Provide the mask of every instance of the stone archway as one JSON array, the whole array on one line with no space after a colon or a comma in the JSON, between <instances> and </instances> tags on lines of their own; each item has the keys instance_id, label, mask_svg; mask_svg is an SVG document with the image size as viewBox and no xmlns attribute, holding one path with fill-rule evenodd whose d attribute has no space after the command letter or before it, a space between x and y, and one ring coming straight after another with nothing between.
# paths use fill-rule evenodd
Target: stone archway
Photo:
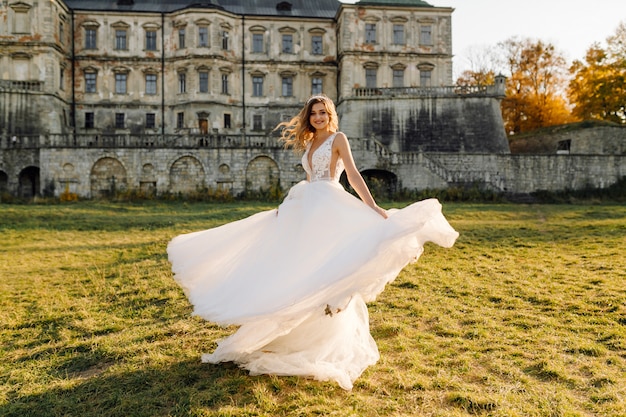
<instances>
[{"instance_id":1,"label":"stone archway","mask_svg":"<svg viewBox=\"0 0 626 417\"><path fill-rule=\"evenodd\" d=\"M90 175L91 198L102 198L113 197L118 191L127 189L127 177L126 170L119 160L111 157L104 157L97 161L93 166Z\"/></svg>"},{"instance_id":2,"label":"stone archway","mask_svg":"<svg viewBox=\"0 0 626 417\"><path fill-rule=\"evenodd\" d=\"M195 191L199 190L205 187L205 171L200 161L196 158L192 156L183 156L176 160L172 165L170 169L170 192L186 194Z\"/></svg>"},{"instance_id":3,"label":"stone archway","mask_svg":"<svg viewBox=\"0 0 626 417\"><path fill-rule=\"evenodd\" d=\"M19 175L18 184L18 196L25 198L31 198L39 194L40 184L40 171L39 167L32 166L28 166L21 171Z\"/></svg>"},{"instance_id":4,"label":"stone archway","mask_svg":"<svg viewBox=\"0 0 626 417\"><path fill-rule=\"evenodd\" d=\"M280 183L280 171L277 163L271 158L267 156L259 156L250 161L246 170L246 190L255 191L268 190L274 186L278 186Z\"/></svg>"}]
</instances>

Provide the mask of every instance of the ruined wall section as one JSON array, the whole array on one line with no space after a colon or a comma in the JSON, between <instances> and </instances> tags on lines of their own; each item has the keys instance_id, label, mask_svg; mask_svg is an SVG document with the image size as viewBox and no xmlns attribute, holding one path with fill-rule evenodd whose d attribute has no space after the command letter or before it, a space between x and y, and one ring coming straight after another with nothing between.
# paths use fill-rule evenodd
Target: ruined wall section
<instances>
[{"instance_id":1,"label":"ruined wall section","mask_svg":"<svg viewBox=\"0 0 626 417\"><path fill-rule=\"evenodd\" d=\"M499 108L499 99L492 97L433 96L427 97L410 97L351 99L342 101L338 108L341 119L340 127L350 137L377 138L393 152L461 152L474 153L479 152L503 154L510 153Z\"/></svg>"}]
</instances>

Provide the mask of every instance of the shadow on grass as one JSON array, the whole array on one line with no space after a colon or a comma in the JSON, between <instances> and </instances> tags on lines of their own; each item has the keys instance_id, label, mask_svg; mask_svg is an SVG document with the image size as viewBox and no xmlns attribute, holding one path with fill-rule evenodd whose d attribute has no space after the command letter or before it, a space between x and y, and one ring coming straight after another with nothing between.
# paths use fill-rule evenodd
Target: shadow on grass
<instances>
[{"instance_id":1,"label":"shadow on grass","mask_svg":"<svg viewBox=\"0 0 626 417\"><path fill-rule=\"evenodd\" d=\"M67 379L67 388L54 388L37 394L9 396L8 403L0 406L0 416L79 416L83 417L94 416L174 416L193 415L196 409L211 409L216 410L223 406L235 405L240 408L256 404L251 382L259 377L250 377L246 371L241 370L231 363L215 365L204 364L197 360L189 360L168 365L160 365L129 372L116 372L110 364L100 364L84 370L78 374L70 375L71 379Z\"/></svg>"}]
</instances>

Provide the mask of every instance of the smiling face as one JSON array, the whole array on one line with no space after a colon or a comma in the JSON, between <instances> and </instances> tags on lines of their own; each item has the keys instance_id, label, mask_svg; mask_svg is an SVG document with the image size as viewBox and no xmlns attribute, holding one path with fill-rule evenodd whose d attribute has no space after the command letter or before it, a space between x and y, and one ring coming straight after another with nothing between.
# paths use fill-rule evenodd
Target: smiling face
<instances>
[{"instance_id":1,"label":"smiling face","mask_svg":"<svg viewBox=\"0 0 626 417\"><path fill-rule=\"evenodd\" d=\"M328 130L330 121L330 116L323 102L317 102L311 107L311 111L309 117L309 122L312 127L317 131L321 131Z\"/></svg>"}]
</instances>

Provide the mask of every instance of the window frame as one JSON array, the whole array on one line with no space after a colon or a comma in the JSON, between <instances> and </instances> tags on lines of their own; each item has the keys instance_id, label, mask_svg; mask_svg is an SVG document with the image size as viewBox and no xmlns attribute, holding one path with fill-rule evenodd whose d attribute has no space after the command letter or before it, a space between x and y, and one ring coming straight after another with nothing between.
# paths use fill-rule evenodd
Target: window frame
<instances>
[{"instance_id":1,"label":"window frame","mask_svg":"<svg viewBox=\"0 0 626 417\"><path fill-rule=\"evenodd\" d=\"M377 24L374 22L366 22L365 25L365 43L368 44L376 44L377 42Z\"/></svg>"},{"instance_id":2,"label":"window frame","mask_svg":"<svg viewBox=\"0 0 626 417\"><path fill-rule=\"evenodd\" d=\"M312 55L323 55L323 36L319 35L312 35L311 40L311 51ZM319 41L316 40L319 38Z\"/></svg>"},{"instance_id":3,"label":"window frame","mask_svg":"<svg viewBox=\"0 0 626 417\"><path fill-rule=\"evenodd\" d=\"M157 38L158 40L158 35L156 30L150 29L152 30L146 30L145 33L145 49L148 51L157 51L158 49L158 45Z\"/></svg>"},{"instance_id":4,"label":"window frame","mask_svg":"<svg viewBox=\"0 0 626 417\"><path fill-rule=\"evenodd\" d=\"M198 47L208 47L209 45L209 31L208 26L203 25L198 27Z\"/></svg>"},{"instance_id":5,"label":"window frame","mask_svg":"<svg viewBox=\"0 0 626 417\"><path fill-rule=\"evenodd\" d=\"M89 71L84 73L85 89L85 93L97 93L97 72L93 71Z\"/></svg>"},{"instance_id":6,"label":"window frame","mask_svg":"<svg viewBox=\"0 0 626 417\"><path fill-rule=\"evenodd\" d=\"M312 77L311 82L311 95L315 95L322 94L323 92L323 78L321 77Z\"/></svg>"},{"instance_id":7,"label":"window frame","mask_svg":"<svg viewBox=\"0 0 626 417\"><path fill-rule=\"evenodd\" d=\"M115 73L115 94L123 95L127 94L128 88L127 90L128 78L128 73L122 72L119 72Z\"/></svg>"},{"instance_id":8,"label":"window frame","mask_svg":"<svg viewBox=\"0 0 626 417\"><path fill-rule=\"evenodd\" d=\"M116 112L115 115L115 129L124 129L126 128L125 117L125 113L120 113Z\"/></svg>"},{"instance_id":9,"label":"window frame","mask_svg":"<svg viewBox=\"0 0 626 417\"><path fill-rule=\"evenodd\" d=\"M115 31L115 50L122 51L127 51L128 49L128 30L126 29L120 28L116 28Z\"/></svg>"},{"instance_id":10,"label":"window frame","mask_svg":"<svg viewBox=\"0 0 626 417\"><path fill-rule=\"evenodd\" d=\"M88 50L97 50L97 28L93 27L86 27L84 28L85 32L85 49Z\"/></svg>"},{"instance_id":11,"label":"window frame","mask_svg":"<svg viewBox=\"0 0 626 417\"><path fill-rule=\"evenodd\" d=\"M156 128L156 113L146 113L145 122L145 128L149 129L153 129Z\"/></svg>"},{"instance_id":12,"label":"window frame","mask_svg":"<svg viewBox=\"0 0 626 417\"><path fill-rule=\"evenodd\" d=\"M84 128L87 129L94 129L95 127L95 116L94 112L85 112Z\"/></svg>"},{"instance_id":13,"label":"window frame","mask_svg":"<svg viewBox=\"0 0 626 417\"><path fill-rule=\"evenodd\" d=\"M281 96L284 97L293 97L293 85L294 77L290 75L283 75L285 76L281 76Z\"/></svg>"},{"instance_id":14,"label":"window frame","mask_svg":"<svg viewBox=\"0 0 626 417\"><path fill-rule=\"evenodd\" d=\"M252 53L264 53L264 34L262 33L252 33Z\"/></svg>"},{"instance_id":15,"label":"window frame","mask_svg":"<svg viewBox=\"0 0 626 417\"><path fill-rule=\"evenodd\" d=\"M209 71L207 70L199 70L198 73L198 89L199 93L208 93L209 91Z\"/></svg>"},{"instance_id":16,"label":"window frame","mask_svg":"<svg viewBox=\"0 0 626 417\"><path fill-rule=\"evenodd\" d=\"M221 94L229 95L229 74L225 73L222 73L221 76Z\"/></svg>"},{"instance_id":17,"label":"window frame","mask_svg":"<svg viewBox=\"0 0 626 417\"><path fill-rule=\"evenodd\" d=\"M261 75L253 75L252 78L252 96L255 97L263 97L264 81L264 77Z\"/></svg>"},{"instance_id":18,"label":"window frame","mask_svg":"<svg viewBox=\"0 0 626 417\"><path fill-rule=\"evenodd\" d=\"M422 24L424 25L420 25L419 40L419 45L424 46L432 46L433 44L433 29L432 31L433 26L429 24Z\"/></svg>"},{"instance_id":19,"label":"window frame","mask_svg":"<svg viewBox=\"0 0 626 417\"><path fill-rule=\"evenodd\" d=\"M406 36L405 25L403 24L398 23L394 23L392 27L393 43L395 45L405 45L406 43Z\"/></svg>"},{"instance_id":20,"label":"window frame","mask_svg":"<svg viewBox=\"0 0 626 417\"><path fill-rule=\"evenodd\" d=\"M178 78L177 76L178 82L178 93L180 94L184 94L187 92L186 73L184 72L178 72Z\"/></svg>"},{"instance_id":21,"label":"window frame","mask_svg":"<svg viewBox=\"0 0 626 417\"><path fill-rule=\"evenodd\" d=\"M294 42L293 38L293 34L289 33L282 33L281 36L281 53L286 54L294 54L294 48L293 46Z\"/></svg>"},{"instance_id":22,"label":"window frame","mask_svg":"<svg viewBox=\"0 0 626 417\"><path fill-rule=\"evenodd\" d=\"M179 28L178 29L178 49L185 49L186 47L186 29L185 27L181 27Z\"/></svg>"},{"instance_id":23,"label":"window frame","mask_svg":"<svg viewBox=\"0 0 626 417\"><path fill-rule=\"evenodd\" d=\"M147 73L149 74L145 74L145 94L148 95L157 95L158 93L158 78L157 74L153 73Z\"/></svg>"}]
</instances>

